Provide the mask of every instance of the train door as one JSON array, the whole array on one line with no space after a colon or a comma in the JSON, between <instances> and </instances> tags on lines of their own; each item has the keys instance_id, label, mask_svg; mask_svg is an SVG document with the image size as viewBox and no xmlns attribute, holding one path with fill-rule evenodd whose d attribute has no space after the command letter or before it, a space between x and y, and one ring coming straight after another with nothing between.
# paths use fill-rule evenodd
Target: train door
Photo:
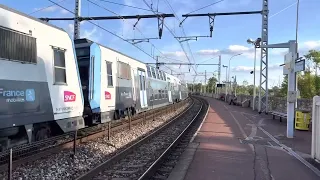
<instances>
[{"instance_id":1,"label":"train door","mask_svg":"<svg viewBox=\"0 0 320 180\"><path fill-rule=\"evenodd\" d=\"M148 106L147 101L146 85L146 75L145 71L141 71L139 68L138 73L139 78L140 92L140 100L141 108L146 108Z\"/></svg>"},{"instance_id":2,"label":"train door","mask_svg":"<svg viewBox=\"0 0 320 180\"><path fill-rule=\"evenodd\" d=\"M172 83L168 82L168 99L171 104L172 101L172 97L171 88L171 84Z\"/></svg>"}]
</instances>

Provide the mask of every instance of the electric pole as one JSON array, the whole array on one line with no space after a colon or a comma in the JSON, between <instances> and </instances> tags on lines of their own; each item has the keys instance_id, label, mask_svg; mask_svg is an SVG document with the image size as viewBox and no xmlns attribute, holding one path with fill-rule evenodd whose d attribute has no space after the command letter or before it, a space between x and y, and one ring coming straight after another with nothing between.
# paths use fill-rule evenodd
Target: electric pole
<instances>
[{"instance_id":1,"label":"electric pole","mask_svg":"<svg viewBox=\"0 0 320 180\"><path fill-rule=\"evenodd\" d=\"M75 11L74 26L74 40L79 39L80 37L80 22L79 17L81 17L81 0L76 0L75 3Z\"/></svg>"},{"instance_id":2,"label":"electric pole","mask_svg":"<svg viewBox=\"0 0 320 180\"><path fill-rule=\"evenodd\" d=\"M205 69L205 94L207 89L206 83L207 81L206 71Z\"/></svg>"}]
</instances>

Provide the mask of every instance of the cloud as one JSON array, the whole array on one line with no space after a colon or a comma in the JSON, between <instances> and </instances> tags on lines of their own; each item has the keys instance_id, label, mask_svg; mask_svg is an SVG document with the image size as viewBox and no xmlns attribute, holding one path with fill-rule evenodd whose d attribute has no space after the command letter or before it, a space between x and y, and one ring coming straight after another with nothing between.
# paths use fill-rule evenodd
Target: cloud
<instances>
[{"instance_id":1,"label":"cloud","mask_svg":"<svg viewBox=\"0 0 320 180\"><path fill-rule=\"evenodd\" d=\"M213 5L211 8L211 9L216 10L217 8L220 9L228 9L228 10L233 8L241 6L245 6L246 7L252 3L252 0L236 0L238 1L230 0L225 0L223 1Z\"/></svg>"},{"instance_id":2,"label":"cloud","mask_svg":"<svg viewBox=\"0 0 320 180\"><path fill-rule=\"evenodd\" d=\"M163 52L164 55L167 56L180 57L178 58L182 57L186 57L184 52L182 51L177 51L173 52Z\"/></svg>"},{"instance_id":3,"label":"cloud","mask_svg":"<svg viewBox=\"0 0 320 180\"><path fill-rule=\"evenodd\" d=\"M86 38L96 42L100 42L99 41L102 35L102 33L98 32L97 28L95 25L92 29L88 30L89 29L84 30L82 36L81 34L81 38Z\"/></svg>"},{"instance_id":4,"label":"cloud","mask_svg":"<svg viewBox=\"0 0 320 180\"><path fill-rule=\"evenodd\" d=\"M57 6L51 6L47 8L42 9L44 8L43 7L41 8L34 8L34 11L39 11L39 10L43 12L54 12L58 10L59 9L61 8Z\"/></svg>"},{"instance_id":5,"label":"cloud","mask_svg":"<svg viewBox=\"0 0 320 180\"><path fill-rule=\"evenodd\" d=\"M70 13L71 14L70 12L64 9L61 9L60 13L62 14L66 14Z\"/></svg>"},{"instance_id":6,"label":"cloud","mask_svg":"<svg viewBox=\"0 0 320 180\"><path fill-rule=\"evenodd\" d=\"M234 72L249 72L254 70L254 67L252 66L239 66L231 68L231 71ZM276 63L268 66L269 71L282 70L283 68L281 65L280 67L281 63ZM256 66L256 72L259 72L260 70L260 66Z\"/></svg>"},{"instance_id":7,"label":"cloud","mask_svg":"<svg viewBox=\"0 0 320 180\"><path fill-rule=\"evenodd\" d=\"M242 55L247 57L250 58L254 58L254 48L250 47L248 47L240 45L231 45L226 49L221 50L215 49L210 49L200 50L196 53L199 55L206 56L226 55L234 55L242 53ZM258 53L258 49L257 51L257 55L259 55Z\"/></svg>"},{"instance_id":8,"label":"cloud","mask_svg":"<svg viewBox=\"0 0 320 180\"><path fill-rule=\"evenodd\" d=\"M70 13L70 14L72 13L58 6L54 5L53 6L38 8L34 8L34 11L44 12L51 13L59 11L59 13L64 15Z\"/></svg>"},{"instance_id":9,"label":"cloud","mask_svg":"<svg viewBox=\"0 0 320 180\"><path fill-rule=\"evenodd\" d=\"M73 35L74 31L74 24L71 24L71 23L67 25L66 31L71 35Z\"/></svg>"},{"instance_id":10,"label":"cloud","mask_svg":"<svg viewBox=\"0 0 320 180\"><path fill-rule=\"evenodd\" d=\"M301 49L304 50L309 49L307 50L314 49L319 49L320 47L320 40L316 41L307 41L303 43L302 44Z\"/></svg>"},{"instance_id":11,"label":"cloud","mask_svg":"<svg viewBox=\"0 0 320 180\"><path fill-rule=\"evenodd\" d=\"M255 58L254 57L254 48L240 45L230 45L228 48L220 50L221 49L206 49L198 50L195 54L202 56L208 56L227 55L232 56L241 53L243 54L241 55L251 59ZM309 50L314 49L320 49L320 40L313 40L309 41L306 41L299 44L299 52L301 55L306 54ZM268 51L269 55L280 56L284 56L288 51L288 49L280 49L274 48L276 49L269 49ZM183 52L184 51L176 51L172 52L165 52L169 55L179 58ZM256 53L258 58L259 58L261 53L261 49L257 47L257 51Z\"/></svg>"}]
</instances>

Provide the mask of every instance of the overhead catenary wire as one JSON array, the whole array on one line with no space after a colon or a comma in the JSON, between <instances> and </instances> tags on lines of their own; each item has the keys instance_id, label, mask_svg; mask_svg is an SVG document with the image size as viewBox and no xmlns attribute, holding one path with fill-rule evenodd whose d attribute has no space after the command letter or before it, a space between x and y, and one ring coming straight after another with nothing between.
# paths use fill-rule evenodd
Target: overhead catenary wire
<instances>
[{"instance_id":1,"label":"overhead catenary wire","mask_svg":"<svg viewBox=\"0 0 320 180\"><path fill-rule=\"evenodd\" d=\"M269 19L270 19L275 16L279 14L288 9L298 3L296 2L295 2L290 5L282 9L276 13L270 16L269 15Z\"/></svg>"},{"instance_id":2,"label":"overhead catenary wire","mask_svg":"<svg viewBox=\"0 0 320 180\"><path fill-rule=\"evenodd\" d=\"M163 22L163 24L166 28L171 34L173 37L176 37L175 33L173 32L172 31L166 24L166 23ZM190 63L191 63L191 62L182 44L176 39L179 43L187 58ZM152 10L152 9L148 3L147 4L146 0L143 0L146 5ZM193 66L192 67L196 74L196 71ZM153 12L155 14L156 14L154 10Z\"/></svg>"},{"instance_id":3,"label":"overhead catenary wire","mask_svg":"<svg viewBox=\"0 0 320 180\"><path fill-rule=\"evenodd\" d=\"M151 55L146 52L141 48L140 47L130 43L125 40L125 39L114 33L99 25L95 23L90 21L91 20L86 21L88 22L93 25L94 25L99 28L113 35L126 42L134 46L148 56L155 60ZM73 14L75 14L75 13L64 7L55 2L51 1L53 0L47 0L50 1L52 3L53 3L69 12Z\"/></svg>"},{"instance_id":4,"label":"overhead catenary wire","mask_svg":"<svg viewBox=\"0 0 320 180\"><path fill-rule=\"evenodd\" d=\"M153 59L156 60L153 56L149 54L141 48L138 46L129 42L120 36L115 33L114 33L99 25L89 20L86 21L93 25L111 34L112 35L113 35L126 42L134 46L142 52ZM68 9L62 6L56 2L55 2L51 0L47 0L49 1L55 5L56 5L65 10L73 14L74 16L75 14L75 13Z\"/></svg>"},{"instance_id":5,"label":"overhead catenary wire","mask_svg":"<svg viewBox=\"0 0 320 180\"><path fill-rule=\"evenodd\" d=\"M114 4L121 6L130 7L131 8L138 9L146 11L151 11L152 13L152 10L138 7L125 4L114 2L106 0L98 0L100 1L109 3Z\"/></svg>"},{"instance_id":6,"label":"overhead catenary wire","mask_svg":"<svg viewBox=\"0 0 320 180\"><path fill-rule=\"evenodd\" d=\"M178 16L175 12L175 11L171 5L168 1L169 0L165 0L167 3L170 9L171 9L175 16L178 21L179 22L180 22L180 18ZM194 57L192 51L188 42L187 40L186 42L191 55L194 62L195 63ZM186 33L185 33L183 25L181 27L181 31L184 35L185 37L186 35Z\"/></svg>"},{"instance_id":7,"label":"overhead catenary wire","mask_svg":"<svg viewBox=\"0 0 320 180\"><path fill-rule=\"evenodd\" d=\"M194 10L188 13L187 14L187 15L192 13L206 8L221 2L226 1L224 0L221 0L214 2L201 8Z\"/></svg>"},{"instance_id":8,"label":"overhead catenary wire","mask_svg":"<svg viewBox=\"0 0 320 180\"><path fill-rule=\"evenodd\" d=\"M215 2L201 8L195 10L187 14L189 14L197 11L208 7L221 2L225 0L221 0L216 2ZM175 16L179 22L181 22L180 17L179 19L172 7L170 3L166 0L165 0L175 15ZM185 37L186 35L186 33L185 33L183 25L181 23L181 29L184 35ZM187 41L187 45L192 56L193 56L192 51L188 42ZM197 66L195 66L195 69L197 69ZM195 74L197 75L197 73L195 70ZM194 58L193 59L194 61Z\"/></svg>"},{"instance_id":9,"label":"overhead catenary wire","mask_svg":"<svg viewBox=\"0 0 320 180\"><path fill-rule=\"evenodd\" d=\"M116 15L121 19L125 20L121 15L113 11L108 9L105 7L91 1L92 0L86 0L89 2L103 9ZM151 44L154 48L155 49L161 54L161 55L165 57L166 55L163 54L153 43L149 42L147 43ZM146 38L142 32L139 28L135 27L135 29L137 29L141 35L145 38ZM153 55L155 54L151 55L153 58L154 59L155 59ZM131 25L134 25L132 22Z\"/></svg>"},{"instance_id":10,"label":"overhead catenary wire","mask_svg":"<svg viewBox=\"0 0 320 180\"><path fill-rule=\"evenodd\" d=\"M29 14L29 15L33 14L37 12L39 12L52 7L57 5L54 4L52 5L50 5L36 10L30 13ZM66 0L62 0L57 3L60 3L64 1L66 1Z\"/></svg>"}]
</instances>

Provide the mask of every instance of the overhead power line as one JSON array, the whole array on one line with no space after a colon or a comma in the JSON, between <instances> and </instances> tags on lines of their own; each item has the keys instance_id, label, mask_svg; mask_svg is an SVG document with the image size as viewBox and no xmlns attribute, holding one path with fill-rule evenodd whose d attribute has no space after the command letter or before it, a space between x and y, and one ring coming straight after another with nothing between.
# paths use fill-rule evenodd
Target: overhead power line
<instances>
[{"instance_id":1,"label":"overhead power line","mask_svg":"<svg viewBox=\"0 0 320 180\"><path fill-rule=\"evenodd\" d=\"M165 0L169 7L171 9L175 16L178 21L178 23L180 22L180 18L179 17L175 12L173 8L170 3L166 0ZM195 64L195 62L194 58L193 53L188 42L189 41L186 41L187 45L193 61ZM184 36L186 37L186 32L185 34L184 27L182 26L179 27L182 29L180 29ZM197 70L196 72L197 66L194 67L192 66L193 69L196 74L197 74ZM183 44L180 43L183 41L179 41L179 38L177 37L174 38L178 38L178 40L182 47L183 49ZM190 61L188 58L189 62L190 62Z\"/></svg>"},{"instance_id":2,"label":"overhead power line","mask_svg":"<svg viewBox=\"0 0 320 180\"><path fill-rule=\"evenodd\" d=\"M172 31L163 21L163 24L166 28L172 35L174 37L176 37L175 33L173 32ZM187 58L190 63L191 63L191 62L182 44L180 43L182 42L180 42L176 39L179 43ZM148 3L147 4L146 0L143 0L146 5L152 10L152 9ZM196 71L194 67L192 65L192 67L196 74ZM157 12L153 11L154 14L157 14L155 13Z\"/></svg>"},{"instance_id":3,"label":"overhead power line","mask_svg":"<svg viewBox=\"0 0 320 180\"><path fill-rule=\"evenodd\" d=\"M114 33L95 23L90 21L89 19L88 21L89 23L109 33L113 35L126 42L127 42L125 39ZM75 14L75 13L64 7L55 2L51 1L53 0L47 0L50 1L52 3L53 3L69 12L73 14ZM155 58L153 57L149 54L139 47L135 45L131 44L134 46L145 54L153 59ZM128 42L130 45L131 43Z\"/></svg>"},{"instance_id":4,"label":"overhead power line","mask_svg":"<svg viewBox=\"0 0 320 180\"><path fill-rule=\"evenodd\" d=\"M122 19L124 17L119 14L110 10L105 7L95 3L90 0L86 0L89 2L103 9L116 15L120 18ZM146 39L150 39L151 38L146 38L140 29L136 27L136 26L138 22L134 23L136 24L131 23L129 24L133 25L134 28L138 30L141 35ZM148 41L146 41L150 44L157 50L160 54L168 59L170 59L166 57L154 44ZM167 67L169 70L174 71L171 68Z\"/></svg>"},{"instance_id":5,"label":"overhead power line","mask_svg":"<svg viewBox=\"0 0 320 180\"><path fill-rule=\"evenodd\" d=\"M46 7L41 8L37 10L30 13L28 14L30 15L35 13L38 12L42 11L51 7L56 6L55 4L51 5L50 5ZM66 0L62 0L57 3L60 3L64 1L66 1Z\"/></svg>"},{"instance_id":6,"label":"overhead power line","mask_svg":"<svg viewBox=\"0 0 320 180\"><path fill-rule=\"evenodd\" d=\"M132 8L137 9L148 11L151 11L152 13L152 10L138 7L124 4L120 3L118 3L106 0L98 0L100 1L109 3L118 5Z\"/></svg>"},{"instance_id":7,"label":"overhead power line","mask_svg":"<svg viewBox=\"0 0 320 180\"><path fill-rule=\"evenodd\" d=\"M138 46L134 44L129 42L125 39L115 33L114 33L99 25L89 20L94 20L93 18L87 17L88 18L87 21L91 24L109 33L130 44L134 46L142 52L153 59L156 60L153 56L149 54L144 50ZM74 16L75 14L75 13L68 9L55 2L51 1L53 0L47 0L54 4L67 11L73 14ZM72 19L74 19L73 17Z\"/></svg>"},{"instance_id":8,"label":"overhead power line","mask_svg":"<svg viewBox=\"0 0 320 180\"><path fill-rule=\"evenodd\" d=\"M225 0L219 0L219 1L212 3L201 8L195 10L188 13L186 14L191 14L192 13L206 8L216 4L224 1Z\"/></svg>"}]
</instances>

